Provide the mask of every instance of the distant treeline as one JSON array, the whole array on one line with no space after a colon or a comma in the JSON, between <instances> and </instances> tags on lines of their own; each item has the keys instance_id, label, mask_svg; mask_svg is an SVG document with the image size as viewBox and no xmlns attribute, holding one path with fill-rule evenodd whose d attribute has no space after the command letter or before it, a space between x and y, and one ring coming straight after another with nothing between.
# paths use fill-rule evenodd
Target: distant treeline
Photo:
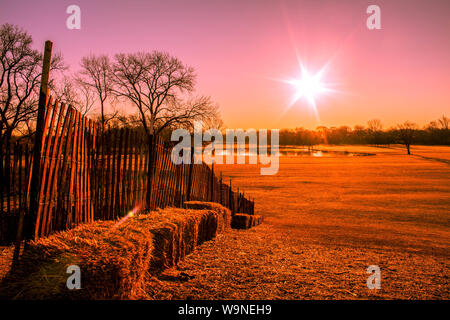
<instances>
[{"instance_id":1,"label":"distant treeline","mask_svg":"<svg viewBox=\"0 0 450 320\"><path fill-rule=\"evenodd\" d=\"M288 129L283 129L279 130L279 145L288 145L311 146L322 144L367 144L378 145L401 144L405 145L408 150L412 144L427 145L446 145L450 146L450 119L444 116L437 120L430 122L427 126L420 128L413 123L407 122L388 129L383 130L380 121L376 120L369 121L367 126L356 126L352 128L347 126L333 127L318 127L314 130L310 130L302 128ZM140 122L135 119L135 115L129 115L116 118L111 121L109 130L117 132L122 128L128 128L140 135L145 135L145 131ZM171 141L172 128L167 128L159 133L167 141ZM13 142L19 139L26 143L33 143L32 137L26 137L14 136ZM271 130L267 130L267 143L271 145ZM226 129L222 129L224 143L226 140ZM256 131L257 143L259 143L259 132ZM246 135L245 142L250 143L249 137ZM118 137L118 133L112 136ZM244 133L249 133L245 129ZM206 145L210 142L204 142Z\"/></svg>"},{"instance_id":2,"label":"distant treeline","mask_svg":"<svg viewBox=\"0 0 450 320\"><path fill-rule=\"evenodd\" d=\"M384 130L380 120L372 120L367 123L367 126L356 126L352 128L347 126L333 127L320 126L313 130L308 130L303 128L287 129L281 129L279 132L279 145L293 145L312 146L320 144L369 144L378 145L401 144L405 145L408 150L411 144L436 145L450 145L450 118L443 116L439 119L431 122L423 128L419 128L416 124L407 121L394 127ZM140 123L132 115L114 120L111 122L112 128L117 129L121 127L130 127L135 130L144 132ZM172 127L159 132L168 142L171 139ZM271 144L271 130L267 130L268 143ZM224 141L226 141L226 130L222 128ZM250 142L247 135L246 142ZM249 131L244 130L246 134Z\"/></svg>"},{"instance_id":3,"label":"distant treeline","mask_svg":"<svg viewBox=\"0 0 450 320\"><path fill-rule=\"evenodd\" d=\"M436 121L430 122L426 127L420 128L413 123L407 122L383 131L380 120L375 120L369 121L367 127L361 126L355 126L353 129L347 126L333 127L319 127L314 130L307 130L302 128L290 129L281 129L279 135L280 145L303 145L307 146L321 144L373 144L377 145L402 144L444 145L450 145L450 131L449 127L450 119L444 116Z\"/></svg>"}]
</instances>

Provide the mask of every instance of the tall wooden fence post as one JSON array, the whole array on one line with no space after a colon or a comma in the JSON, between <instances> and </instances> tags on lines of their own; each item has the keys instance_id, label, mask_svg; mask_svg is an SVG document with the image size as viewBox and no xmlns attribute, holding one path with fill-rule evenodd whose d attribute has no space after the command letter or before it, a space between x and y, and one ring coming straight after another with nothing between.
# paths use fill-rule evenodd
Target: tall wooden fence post
<instances>
[{"instance_id":1,"label":"tall wooden fence post","mask_svg":"<svg viewBox=\"0 0 450 320\"><path fill-rule=\"evenodd\" d=\"M46 105L48 94L48 87L52 50L52 41L46 41L43 62L38 108L38 109L33 157L32 174L30 184L30 208L27 221L26 222L26 237L29 239L33 239L37 238L36 227L37 212L39 204L40 174L40 172L42 141L44 132L44 122Z\"/></svg>"},{"instance_id":2,"label":"tall wooden fence post","mask_svg":"<svg viewBox=\"0 0 450 320\"><path fill-rule=\"evenodd\" d=\"M240 213L242 212L240 206L240 193L239 188L238 186L236 193L237 197L236 195L236 213Z\"/></svg>"},{"instance_id":3,"label":"tall wooden fence post","mask_svg":"<svg viewBox=\"0 0 450 320\"><path fill-rule=\"evenodd\" d=\"M193 169L194 163L194 147L191 147L190 162L189 166L188 183L187 188L186 201L190 201L191 199L192 180Z\"/></svg>"},{"instance_id":4,"label":"tall wooden fence post","mask_svg":"<svg viewBox=\"0 0 450 320\"><path fill-rule=\"evenodd\" d=\"M255 213L254 209L255 201L255 200L254 197L251 203L252 206L251 211L253 215Z\"/></svg>"},{"instance_id":5,"label":"tall wooden fence post","mask_svg":"<svg viewBox=\"0 0 450 320\"><path fill-rule=\"evenodd\" d=\"M148 173L147 190L146 199L146 205L147 209L151 210L152 209L151 204L152 198L153 176L154 155L155 147L155 139L153 135L149 135L148 138L148 149L149 147L148 154L149 152L148 161L147 171Z\"/></svg>"},{"instance_id":6,"label":"tall wooden fence post","mask_svg":"<svg viewBox=\"0 0 450 320\"><path fill-rule=\"evenodd\" d=\"M214 161L212 161L211 174L210 182L211 188L211 196L210 201L213 202L214 202L215 198L214 197L214 180L215 176L214 171Z\"/></svg>"},{"instance_id":7,"label":"tall wooden fence post","mask_svg":"<svg viewBox=\"0 0 450 320\"><path fill-rule=\"evenodd\" d=\"M232 180L230 177L229 192L228 196L229 198L229 208L231 211L232 215L234 215L234 204L233 199L232 184Z\"/></svg>"},{"instance_id":8,"label":"tall wooden fence post","mask_svg":"<svg viewBox=\"0 0 450 320\"><path fill-rule=\"evenodd\" d=\"M223 201L222 188L222 172L220 172L219 188L219 203L223 205Z\"/></svg>"},{"instance_id":9,"label":"tall wooden fence post","mask_svg":"<svg viewBox=\"0 0 450 320\"><path fill-rule=\"evenodd\" d=\"M181 190L181 179L182 181L181 171L182 165L175 165L175 184L174 203L179 207L183 206L182 205Z\"/></svg>"}]
</instances>

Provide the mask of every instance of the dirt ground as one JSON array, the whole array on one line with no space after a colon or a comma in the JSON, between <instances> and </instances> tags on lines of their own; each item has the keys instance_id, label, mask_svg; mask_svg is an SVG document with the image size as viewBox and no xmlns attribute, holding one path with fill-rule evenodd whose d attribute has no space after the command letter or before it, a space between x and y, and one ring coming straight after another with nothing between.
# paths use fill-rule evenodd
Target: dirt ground
<instances>
[{"instance_id":1,"label":"dirt ground","mask_svg":"<svg viewBox=\"0 0 450 320\"><path fill-rule=\"evenodd\" d=\"M375 156L281 157L279 173L275 176L261 176L257 165L217 165L216 169L223 172L224 177L233 179L233 184L256 199L256 212L265 217L264 224L247 231L234 230L205 244L179 264L176 269L171 269L149 283L147 299L449 299L450 247L450 165L437 159L449 159L450 147L413 147L413 156L407 156L403 148L396 146L390 149L369 147L341 146L328 149L375 153ZM381 290L368 290L366 283L369 275L366 270L372 264L381 268Z\"/></svg>"}]
</instances>

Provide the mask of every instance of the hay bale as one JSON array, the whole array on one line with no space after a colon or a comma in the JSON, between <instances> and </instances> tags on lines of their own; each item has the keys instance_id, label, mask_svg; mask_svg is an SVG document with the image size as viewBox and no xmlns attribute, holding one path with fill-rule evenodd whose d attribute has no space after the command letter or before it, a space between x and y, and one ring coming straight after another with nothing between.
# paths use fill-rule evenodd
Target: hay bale
<instances>
[{"instance_id":1,"label":"hay bale","mask_svg":"<svg viewBox=\"0 0 450 320\"><path fill-rule=\"evenodd\" d=\"M218 203L212 202L190 201L184 203L185 208L189 209L206 210L212 210L218 213L218 234L230 229L231 223L231 211L227 208Z\"/></svg>"},{"instance_id":2,"label":"hay bale","mask_svg":"<svg viewBox=\"0 0 450 320\"><path fill-rule=\"evenodd\" d=\"M250 216L251 218L251 224L252 228L254 226L260 225L262 222L262 216L260 215L252 215Z\"/></svg>"},{"instance_id":3,"label":"hay bale","mask_svg":"<svg viewBox=\"0 0 450 320\"><path fill-rule=\"evenodd\" d=\"M173 266L187 254L193 251L195 247L203 242L211 239L216 236L218 224L218 216L215 211L207 210L197 210L173 208L167 208L158 212L161 216L156 220L161 220L149 230L153 234L154 242L154 253L150 265L151 272L156 272L165 268ZM170 217L170 221L164 221L164 217Z\"/></svg>"},{"instance_id":4,"label":"hay bale","mask_svg":"<svg viewBox=\"0 0 450 320\"><path fill-rule=\"evenodd\" d=\"M145 226L134 223L130 220L117 227L114 221L86 224L71 230L58 233L31 243L29 247L23 254L18 268L12 272L5 278L0 295L18 299L54 299L58 298L75 299L119 299L131 296L143 285L143 274L139 269L147 267L153 245L152 235ZM68 265L78 265L81 270L81 290L67 290L66 281L69 276L66 272Z\"/></svg>"},{"instance_id":5,"label":"hay bale","mask_svg":"<svg viewBox=\"0 0 450 320\"><path fill-rule=\"evenodd\" d=\"M233 216L231 224L231 227L237 229L248 229L254 226L256 226L262 223L262 216L258 215L251 215L242 213L238 213Z\"/></svg>"},{"instance_id":6,"label":"hay bale","mask_svg":"<svg viewBox=\"0 0 450 320\"><path fill-rule=\"evenodd\" d=\"M166 268L174 265L187 254L193 251L197 245L214 237L217 233L219 216L216 211L168 208L135 217L131 217L120 223L116 221L98 222L82 225L74 229L58 233L31 243L22 256L18 268L8 274L0 285L0 298L9 299L130 299L141 297L149 273L158 273ZM69 276L66 272L68 265L78 265L81 270L81 290L67 290L66 282Z\"/></svg>"},{"instance_id":7,"label":"hay bale","mask_svg":"<svg viewBox=\"0 0 450 320\"><path fill-rule=\"evenodd\" d=\"M237 229L249 229L251 226L251 216L247 214L237 213L232 217L231 226L232 228Z\"/></svg>"}]
</instances>

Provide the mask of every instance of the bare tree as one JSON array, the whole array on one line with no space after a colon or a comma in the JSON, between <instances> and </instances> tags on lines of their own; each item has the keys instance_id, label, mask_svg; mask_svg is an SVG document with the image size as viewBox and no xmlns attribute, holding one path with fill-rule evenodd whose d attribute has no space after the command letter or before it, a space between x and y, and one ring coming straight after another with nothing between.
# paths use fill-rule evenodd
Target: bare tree
<instances>
[{"instance_id":1,"label":"bare tree","mask_svg":"<svg viewBox=\"0 0 450 320\"><path fill-rule=\"evenodd\" d=\"M82 69L76 81L83 86L83 90L90 88L96 93L100 104L100 119L103 131L109 121L113 119L118 114L115 110L111 113L106 113L105 109L107 100L111 97L112 88L111 69L111 65L108 56L104 55L96 56L91 54L90 56L82 58L81 65Z\"/></svg>"},{"instance_id":2,"label":"bare tree","mask_svg":"<svg viewBox=\"0 0 450 320\"><path fill-rule=\"evenodd\" d=\"M373 120L369 120L367 124L368 124L368 130L373 132L377 132L381 131L383 127L381 121L378 119L371 119Z\"/></svg>"},{"instance_id":3,"label":"bare tree","mask_svg":"<svg viewBox=\"0 0 450 320\"><path fill-rule=\"evenodd\" d=\"M415 137L415 133L418 128L417 124L407 121L406 122L397 126L398 134L401 141L405 146L407 150L407 154L410 155L410 147L413 142Z\"/></svg>"},{"instance_id":4,"label":"bare tree","mask_svg":"<svg viewBox=\"0 0 450 320\"><path fill-rule=\"evenodd\" d=\"M167 128L174 129L175 126L185 128L193 131L194 121L202 121L204 130L213 129L220 129L223 127L223 123L219 115L218 106L214 103L210 97L204 96L194 96L184 100L180 99L172 99L167 104L167 110L158 117L155 122L155 126L159 132Z\"/></svg>"},{"instance_id":5,"label":"bare tree","mask_svg":"<svg viewBox=\"0 0 450 320\"><path fill-rule=\"evenodd\" d=\"M448 131L450 126L450 119L446 117L443 115L442 117L437 120L439 125L441 129Z\"/></svg>"},{"instance_id":6,"label":"bare tree","mask_svg":"<svg viewBox=\"0 0 450 320\"><path fill-rule=\"evenodd\" d=\"M78 104L80 112L84 115L88 115L94 109L94 105L96 101L95 97L95 93L90 86L89 86L84 83L79 83L78 86ZM107 118L110 120L111 116Z\"/></svg>"},{"instance_id":7,"label":"bare tree","mask_svg":"<svg viewBox=\"0 0 450 320\"><path fill-rule=\"evenodd\" d=\"M431 129L431 131L435 130L439 130L439 126L438 121L431 121L426 127L426 129L430 131Z\"/></svg>"},{"instance_id":8,"label":"bare tree","mask_svg":"<svg viewBox=\"0 0 450 320\"><path fill-rule=\"evenodd\" d=\"M5 24L0 27L0 130L1 135L0 142L8 144L14 131L24 126L31 130L31 122L35 119L37 112L38 99L39 99L38 93L42 70L41 69L43 56L36 50L32 49L32 37L15 25ZM52 61L51 70L63 69L64 66L60 55L55 55Z\"/></svg>"},{"instance_id":9,"label":"bare tree","mask_svg":"<svg viewBox=\"0 0 450 320\"><path fill-rule=\"evenodd\" d=\"M381 121L378 119L372 119L367 122L369 142L377 145L382 143L381 142L382 138L381 140L382 131L383 127Z\"/></svg>"},{"instance_id":10,"label":"bare tree","mask_svg":"<svg viewBox=\"0 0 450 320\"><path fill-rule=\"evenodd\" d=\"M70 78L66 76L64 76L61 80L53 84L50 88L55 98L61 102L65 102L66 104L70 104L76 106L78 106L78 99L76 90L75 86Z\"/></svg>"},{"instance_id":11,"label":"bare tree","mask_svg":"<svg viewBox=\"0 0 450 320\"><path fill-rule=\"evenodd\" d=\"M138 128L142 128L142 122L141 122L138 114L137 113L131 114L126 114L122 112L119 112L116 117L112 122L111 120L111 126L114 128L122 127L126 127L135 129Z\"/></svg>"},{"instance_id":12,"label":"bare tree","mask_svg":"<svg viewBox=\"0 0 450 320\"><path fill-rule=\"evenodd\" d=\"M215 129L221 131L225 130L226 126L219 114L218 107L213 105L212 104L212 108L214 108L217 110L211 112L207 118L202 120L205 122L203 127L207 130L210 129Z\"/></svg>"},{"instance_id":13,"label":"bare tree","mask_svg":"<svg viewBox=\"0 0 450 320\"><path fill-rule=\"evenodd\" d=\"M79 110L82 115L88 115L93 109L95 101L95 93L92 88L83 82L77 82L79 80L66 76L61 80L60 85L56 84L52 86L52 90L54 94L56 99L67 104L71 105Z\"/></svg>"},{"instance_id":14,"label":"bare tree","mask_svg":"<svg viewBox=\"0 0 450 320\"><path fill-rule=\"evenodd\" d=\"M162 130L175 125L186 126L194 120L201 120L210 119L217 116L217 107L213 105L211 98L202 96L183 99L179 97L184 93L192 93L195 85L195 76L193 68L184 65L179 59L162 52L154 51L150 53L119 54L115 56L115 61L113 66L114 92L117 96L126 98L137 107L142 124L147 134L159 134Z\"/></svg>"}]
</instances>

